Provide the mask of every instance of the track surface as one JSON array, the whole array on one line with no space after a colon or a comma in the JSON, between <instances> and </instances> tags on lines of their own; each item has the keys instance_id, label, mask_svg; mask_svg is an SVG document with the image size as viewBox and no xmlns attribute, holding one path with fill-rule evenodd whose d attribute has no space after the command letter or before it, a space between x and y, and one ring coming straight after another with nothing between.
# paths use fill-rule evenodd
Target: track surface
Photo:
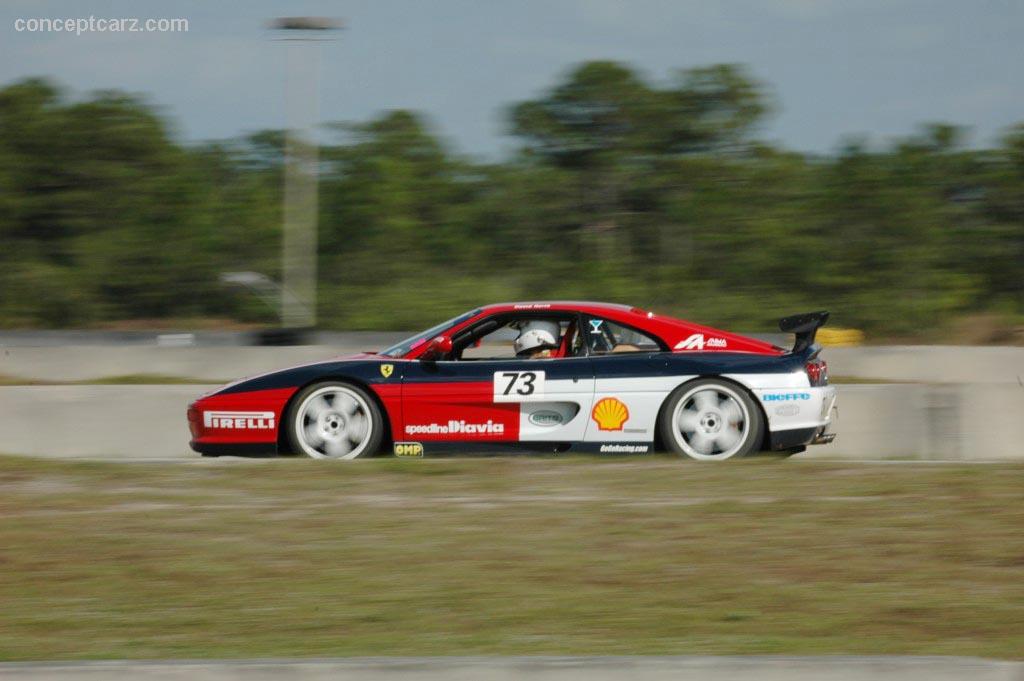
<instances>
[{"instance_id":1,"label":"track surface","mask_svg":"<svg viewBox=\"0 0 1024 681\"><path fill-rule=\"evenodd\" d=\"M0 665L0 678L12 681L67 681L85 679L187 679L199 681L286 679L347 681L352 680L381 681L397 679L421 681L500 681L523 678L545 681L599 681L627 679L634 681L820 681L859 681L863 680L938 681L968 679L972 681L1024 681L1024 664L962 657L924 657L856 656L812 657L732 656L726 657L680 656L674 657L471 657L368 658L295 660L108 662L64 663L20 663Z\"/></svg>"}]
</instances>

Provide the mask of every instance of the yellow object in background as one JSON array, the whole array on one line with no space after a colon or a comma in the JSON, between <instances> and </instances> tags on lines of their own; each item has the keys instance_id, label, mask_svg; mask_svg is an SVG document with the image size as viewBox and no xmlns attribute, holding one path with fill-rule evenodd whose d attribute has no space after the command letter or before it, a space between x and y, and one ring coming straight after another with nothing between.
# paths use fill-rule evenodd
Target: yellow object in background
<instances>
[{"instance_id":1,"label":"yellow object in background","mask_svg":"<svg viewBox=\"0 0 1024 681\"><path fill-rule=\"evenodd\" d=\"M861 330L844 328L826 328L819 329L816 335L816 341L823 346L830 347L848 347L861 345L864 341L864 334Z\"/></svg>"}]
</instances>

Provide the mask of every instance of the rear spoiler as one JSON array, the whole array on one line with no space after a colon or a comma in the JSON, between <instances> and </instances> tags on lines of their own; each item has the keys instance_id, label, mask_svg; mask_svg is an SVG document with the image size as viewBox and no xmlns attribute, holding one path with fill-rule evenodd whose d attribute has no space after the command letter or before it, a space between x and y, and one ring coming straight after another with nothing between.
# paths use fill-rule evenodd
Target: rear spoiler
<instances>
[{"instance_id":1,"label":"rear spoiler","mask_svg":"<svg viewBox=\"0 0 1024 681\"><path fill-rule=\"evenodd\" d=\"M779 327L782 332L796 334L795 342L791 352L796 353L804 351L813 344L817 330L826 324L831 314L827 311L817 311L784 317L779 322Z\"/></svg>"}]
</instances>

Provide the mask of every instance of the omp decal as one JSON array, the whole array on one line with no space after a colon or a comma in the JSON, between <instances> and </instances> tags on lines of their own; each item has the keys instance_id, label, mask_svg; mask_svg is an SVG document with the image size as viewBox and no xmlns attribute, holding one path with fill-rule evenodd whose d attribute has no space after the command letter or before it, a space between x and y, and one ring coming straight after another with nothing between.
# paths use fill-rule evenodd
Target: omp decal
<instances>
[{"instance_id":1,"label":"omp decal","mask_svg":"<svg viewBox=\"0 0 1024 681\"><path fill-rule=\"evenodd\" d=\"M767 402L797 401L811 398L811 393L807 392L777 392L773 393L769 392L761 395L761 399Z\"/></svg>"},{"instance_id":2,"label":"omp decal","mask_svg":"<svg viewBox=\"0 0 1024 681\"><path fill-rule=\"evenodd\" d=\"M204 411L203 420L205 428L247 430L263 430L275 428L275 413L266 411Z\"/></svg>"},{"instance_id":3,"label":"omp decal","mask_svg":"<svg viewBox=\"0 0 1024 681\"><path fill-rule=\"evenodd\" d=\"M549 410L542 410L531 413L528 417L529 422L536 426L547 427L551 427L561 425L564 420L562 415L557 412Z\"/></svg>"},{"instance_id":4,"label":"omp decal","mask_svg":"<svg viewBox=\"0 0 1024 681\"><path fill-rule=\"evenodd\" d=\"M392 375L394 368L394 364L382 364L379 368L381 374L383 378L387 379Z\"/></svg>"},{"instance_id":5,"label":"omp decal","mask_svg":"<svg viewBox=\"0 0 1024 681\"><path fill-rule=\"evenodd\" d=\"M702 350L706 347L711 348L727 348L727 341L723 338L713 337L705 338L705 335L701 333L696 333L681 341L674 346L674 350Z\"/></svg>"},{"instance_id":6,"label":"omp decal","mask_svg":"<svg viewBox=\"0 0 1024 681\"><path fill-rule=\"evenodd\" d=\"M417 434L449 434L500 435L504 434L504 424L488 419L487 423L468 423L464 420L450 420L444 424L435 423L419 425L406 425L405 430L406 434L412 435Z\"/></svg>"},{"instance_id":7,"label":"omp decal","mask_svg":"<svg viewBox=\"0 0 1024 681\"><path fill-rule=\"evenodd\" d=\"M600 453L647 453L650 449L650 445L622 444L602 444L600 448Z\"/></svg>"},{"instance_id":8,"label":"omp decal","mask_svg":"<svg viewBox=\"0 0 1024 681\"><path fill-rule=\"evenodd\" d=\"M393 452L396 457L422 457L424 453L424 448L422 444L418 442L395 442L393 448Z\"/></svg>"},{"instance_id":9,"label":"omp decal","mask_svg":"<svg viewBox=\"0 0 1024 681\"><path fill-rule=\"evenodd\" d=\"M599 430L610 431L621 431L625 422L629 419L629 411L626 405L618 399L613 397L607 397L598 401L594 406L591 415L592 419L597 423Z\"/></svg>"},{"instance_id":10,"label":"omp decal","mask_svg":"<svg viewBox=\"0 0 1024 681\"><path fill-rule=\"evenodd\" d=\"M493 373L493 402L516 402L531 401L544 396L545 392L545 371L499 371Z\"/></svg>"}]
</instances>

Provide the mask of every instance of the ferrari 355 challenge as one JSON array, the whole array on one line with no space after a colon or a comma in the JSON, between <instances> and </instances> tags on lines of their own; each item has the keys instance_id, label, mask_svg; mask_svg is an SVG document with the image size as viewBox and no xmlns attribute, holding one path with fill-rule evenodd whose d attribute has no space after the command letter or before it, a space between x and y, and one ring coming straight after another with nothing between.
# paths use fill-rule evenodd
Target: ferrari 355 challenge
<instances>
[{"instance_id":1,"label":"ferrari 355 challenge","mask_svg":"<svg viewBox=\"0 0 1024 681\"><path fill-rule=\"evenodd\" d=\"M187 408L192 449L205 455L289 453L323 459L355 459L387 450L400 457L454 452L573 451L625 454L670 451L696 460L725 460L770 451L795 454L809 445L832 442L837 397L814 334L828 320L828 312L807 313L781 319L780 330L796 335L791 348L618 304L586 302L528 302L490 305L464 313L386 349L279 370L232 383L200 397Z\"/></svg>"}]
</instances>

